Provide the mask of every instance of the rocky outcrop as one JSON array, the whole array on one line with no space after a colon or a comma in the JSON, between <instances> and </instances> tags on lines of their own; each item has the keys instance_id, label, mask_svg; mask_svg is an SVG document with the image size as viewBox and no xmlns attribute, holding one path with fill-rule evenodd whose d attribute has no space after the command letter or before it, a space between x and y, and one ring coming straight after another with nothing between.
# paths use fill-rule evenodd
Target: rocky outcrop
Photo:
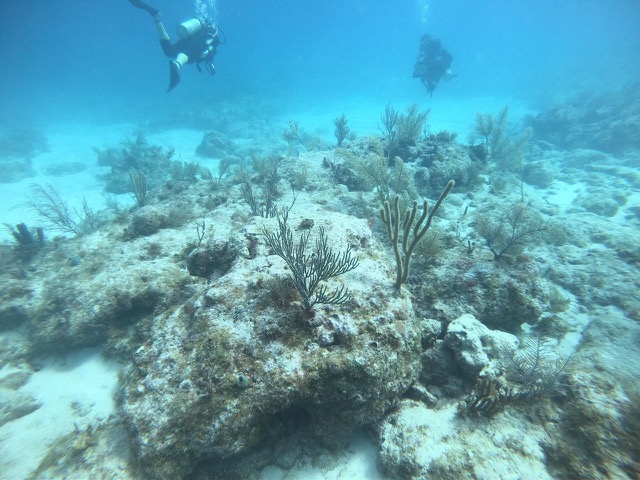
<instances>
[{"instance_id":1,"label":"rocky outcrop","mask_svg":"<svg viewBox=\"0 0 640 480\"><path fill-rule=\"evenodd\" d=\"M256 257L238 257L230 270L180 309L155 318L151 340L137 351L124 371L120 403L121 412L132 433L141 465L148 478L181 478L203 461L228 458L246 451L259 442L276 439L288 433L287 424L305 425L312 438L334 447L344 444L353 429L380 419L419 374L420 330L407 295L396 295L389 269L373 259L371 232L365 221L339 214L317 213L312 236L318 234L318 226L324 226L335 250L343 250L348 242L361 262L357 269L333 280L329 288L343 280L353 298L347 305L316 305L311 314L305 313L298 299L288 303L272 302L273 294L268 291L269 279L287 274L283 262L269 253L261 240ZM262 227L274 228L275 220L256 217L244 229L245 238L262 238ZM292 214L293 225L301 220Z\"/></svg>"}]
</instances>

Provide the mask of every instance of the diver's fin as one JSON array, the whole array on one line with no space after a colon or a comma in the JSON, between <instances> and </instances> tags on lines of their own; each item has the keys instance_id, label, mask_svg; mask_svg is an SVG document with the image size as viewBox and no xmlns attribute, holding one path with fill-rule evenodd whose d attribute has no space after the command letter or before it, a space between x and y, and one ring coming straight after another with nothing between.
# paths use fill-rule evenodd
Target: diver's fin
<instances>
[{"instance_id":1,"label":"diver's fin","mask_svg":"<svg viewBox=\"0 0 640 480\"><path fill-rule=\"evenodd\" d=\"M142 9L146 10L150 15L154 17L159 14L158 10L148 5L141 0L129 0L130 3L136 7Z\"/></svg>"},{"instance_id":2,"label":"diver's fin","mask_svg":"<svg viewBox=\"0 0 640 480\"><path fill-rule=\"evenodd\" d=\"M170 68L170 83L167 92L171 91L174 88L180 83L180 66L177 62L173 60L169 62Z\"/></svg>"}]
</instances>

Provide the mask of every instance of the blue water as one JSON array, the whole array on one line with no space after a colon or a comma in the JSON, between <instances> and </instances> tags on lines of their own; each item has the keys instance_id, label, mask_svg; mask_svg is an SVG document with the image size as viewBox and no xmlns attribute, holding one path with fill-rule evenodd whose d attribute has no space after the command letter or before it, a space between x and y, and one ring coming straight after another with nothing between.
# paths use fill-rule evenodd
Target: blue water
<instances>
[{"instance_id":1,"label":"blue water","mask_svg":"<svg viewBox=\"0 0 640 480\"><path fill-rule=\"evenodd\" d=\"M440 100L483 97L512 98L538 105L581 90L599 91L615 88L639 77L640 6L636 0L523 1L495 0L476 2L465 0L330 0L320 1L282 0L276 1L218 0L218 23L228 38L216 57L217 75L212 78L190 66L184 70L182 84L170 94L165 93L168 82L168 66L156 40L154 25L148 15L125 0L94 1L66 0L3 0L0 4L0 127L21 125L45 125L67 120L106 122L141 121L170 115L177 109L214 109L222 102L231 102L248 97L301 108L339 104L355 97L380 104L412 102L430 102L420 82L411 78L420 36L427 32L439 38L453 56L452 68L459 76L452 81L440 84L434 95ZM194 15L193 0L157 0L150 2L161 11L169 34L175 37L175 24Z\"/></svg>"}]
</instances>

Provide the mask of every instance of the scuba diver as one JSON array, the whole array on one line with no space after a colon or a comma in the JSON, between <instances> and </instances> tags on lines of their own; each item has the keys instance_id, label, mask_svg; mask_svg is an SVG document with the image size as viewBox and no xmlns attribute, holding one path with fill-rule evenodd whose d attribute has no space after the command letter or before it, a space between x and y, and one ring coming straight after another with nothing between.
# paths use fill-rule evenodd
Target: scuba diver
<instances>
[{"instance_id":1,"label":"scuba diver","mask_svg":"<svg viewBox=\"0 0 640 480\"><path fill-rule=\"evenodd\" d=\"M456 75L452 73L450 66L452 60L452 56L447 50L443 48L440 41L426 34L421 37L420 47L413 72L413 78L419 77L432 97L438 83L442 78L449 79L454 78Z\"/></svg>"},{"instance_id":2,"label":"scuba diver","mask_svg":"<svg viewBox=\"0 0 640 480\"><path fill-rule=\"evenodd\" d=\"M199 71L202 71L201 65L202 63L211 75L215 74L215 68L213 61L217 48L220 43L219 28L213 23L204 18L193 18L178 25L177 32L180 39L173 45L165 29L160 17L160 11L146 4L141 0L128 0L133 5L148 12L155 21L161 47L165 55L171 59L169 63L170 69L170 81L167 93L180 83L180 70L183 65L195 63Z\"/></svg>"}]
</instances>

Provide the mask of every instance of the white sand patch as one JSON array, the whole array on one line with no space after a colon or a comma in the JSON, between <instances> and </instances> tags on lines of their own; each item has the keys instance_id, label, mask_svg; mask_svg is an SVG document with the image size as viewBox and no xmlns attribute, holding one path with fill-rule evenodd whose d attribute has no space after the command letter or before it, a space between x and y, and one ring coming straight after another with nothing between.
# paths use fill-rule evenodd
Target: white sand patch
<instances>
[{"instance_id":1,"label":"white sand patch","mask_svg":"<svg viewBox=\"0 0 640 480\"><path fill-rule=\"evenodd\" d=\"M345 453L326 460L322 466L314 465L308 460L304 464L288 470L275 466L268 466L261 471L260 478L264 480L362 480L385 480L386 478L377 467L377 448L366 436L362 431L358 430L352 435L348 449Z\"/></svg>"},{"instance_id":2,"label":"white sand patch","mask_svg":"<svg viewBox=\"0 0 640 480\"><path fill-rule=\"evenodd\" d=\"M2 211L2 222L13 225L23 222L30 227L41 226L43 222L28 204L33 197L33 184L44 186L51 185L70 206L81 212L83 199L95 211L105 208L105 198L103 194L103 182L96 177L100 174L108 172L109 168L98 166L94 148L103 149L118 146L124 138L131 136L135 126L131 124L120 124L105 126L74 124L66 124L45 132L49 148L48 152L42 153L33 158L32 164L37 175L18 182L0 184L0 203ZM78 173L55 176L47 173L55 165L82 163L86 168ZM0 229L0 241L12 238L5 229ZM45 235L48 239L61 233L45 228ZM120 203L131 202L127 195L123 195Z\"/></svg>"},{"instance_id":3,"label":"white sand patch","mask_svg":"<svg viewBox=\"0 0 640 480\"><path fill-rule=\"evenodd\" d=\"M13 479L24 478L37 467L51 445L56 439L73 431L76 425L81 429L104 419L116 411L113 398L117 384L118 364L105 361L97 351L92 349L85 349L49 363L33 374L29 382L18 390L22 393L29 394L42 403L41 407L28 415L7 423L0 428L0 449L2 453L0 461L0 479Z\"/></svg>"},{"instance_id":4,"label":"white sand patch","mask_svg":"<svg viewBox=\"0 0 640 480\"><path fill-rule=\"evenodd\" d=\"M560 181L556 181L553 186L553 190L548 194L544 196L547 203L559 207L561 213L565 213L570 208L577 197L585 190L586 186L580 183L570 184Z\"/></svg>"}]
</instances>

